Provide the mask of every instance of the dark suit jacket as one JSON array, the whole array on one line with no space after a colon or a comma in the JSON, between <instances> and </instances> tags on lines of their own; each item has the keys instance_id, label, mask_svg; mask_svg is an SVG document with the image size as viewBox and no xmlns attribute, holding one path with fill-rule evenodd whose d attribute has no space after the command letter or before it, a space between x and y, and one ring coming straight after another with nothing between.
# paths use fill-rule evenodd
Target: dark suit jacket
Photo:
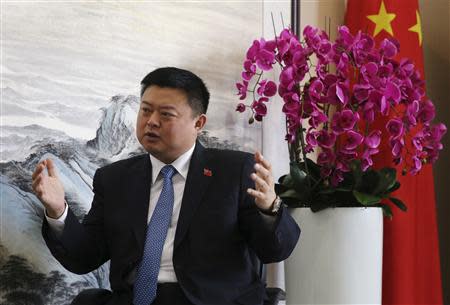
<instances>
[{"instance_id":1,"label":"dark suit jacket","mask_svg":"<svg viewBox=\"0 0 450 305\"><path fill-rule=\"evenodd\" d=\"M273 223L268 223L258 210L252 197L245 192L248 187L255 187L250 177L254 163L253 155L247 153L204 148L197 142L190 164L174 243L173 264L178 281L188 298L195 304L263 304L264 286L260 279L257 266L253 263L254 253L264 263L281 261L287 258L293 250L299 237L300 229L285 209L281 209ZM142 258L146 232L151 178L151 164L147 154L112 163L97 170L93 181L94 197L91 209L81 225L70 209L62 237L56 238L44 220L43 235L51 252L65 268L74 273L83 274L92 271L110 259L110 280L113 296L109 304L131 304L133 284L137 266ZM211 175L205 173L204 169L210 170Z\"/></svg>"}]
</instances>

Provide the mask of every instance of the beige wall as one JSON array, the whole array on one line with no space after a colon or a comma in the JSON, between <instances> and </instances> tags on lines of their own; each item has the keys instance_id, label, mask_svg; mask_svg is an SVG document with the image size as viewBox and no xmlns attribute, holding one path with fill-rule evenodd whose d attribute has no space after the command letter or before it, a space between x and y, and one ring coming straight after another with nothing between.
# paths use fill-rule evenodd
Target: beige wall
<instances>
[{"instance_id":1,"label":"beige wall","mask_svg":"<svg viewBox=\"0 0 450 305\"><path fill-rule=\"evenodd\" d=\"M437 120L443 122L450 128L450 25L449 21L450 15L450 1L446 0L420 0L420 6L422 17L422 28L424 39L423 43L424 51L427 94L435 103L437 115ZM448 219L450 211L450 130L443 140L444 149L441 153L440 158L434 166L434 174L435 180L440 246L442 278L444 291L444 304L450 304L450 223Z\"/></svg>"}]
</instances>

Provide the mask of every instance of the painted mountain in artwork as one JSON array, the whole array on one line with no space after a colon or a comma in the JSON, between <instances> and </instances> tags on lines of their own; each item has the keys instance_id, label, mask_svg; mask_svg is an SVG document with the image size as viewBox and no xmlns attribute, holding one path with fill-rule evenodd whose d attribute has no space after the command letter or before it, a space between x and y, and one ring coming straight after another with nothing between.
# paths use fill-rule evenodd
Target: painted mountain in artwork
<instances>
[{"instance_id":1,"label":"painted mountain in artwork","mask_svg":"<svg viewBox=\"0 0 450 305\"><path fill-rule=\"evenodd\" d=\"M144 153L136 139L134 125L140 100L135 96L122 96L118 95L111 98L108 107L103 108L100 122L95 138L86 142L69 136L62 132L35 125L20 127L4 127L1 142L9 144L5 146L6 151L3 155L0 178L1 213L0 270L0 301L25 300L30 304L68 304L80 290L91 287L109 288L108 275L108 263L92 273L84 275L76 275L65 270L51 255L41 235L41 229L44 212L41 204L31 190L31 175L38 162L47 158L53 159L65 189L67 202L80 221L89 209L93 197L92 188L92 179L97 168L117 160ZM205 131L199 138L206 146L220 148L239 149L238 145L212 137Z\"/></svg>"}]
</instances>

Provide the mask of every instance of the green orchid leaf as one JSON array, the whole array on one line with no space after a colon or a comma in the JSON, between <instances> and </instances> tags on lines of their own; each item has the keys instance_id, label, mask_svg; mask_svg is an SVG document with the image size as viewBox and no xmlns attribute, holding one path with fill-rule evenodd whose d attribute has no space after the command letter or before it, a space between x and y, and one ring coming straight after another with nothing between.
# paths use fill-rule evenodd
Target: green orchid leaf
<instances>
[{"instance_id":1,"label":"green orchid leaf","mask_svg":"<svg viewBox=\"0 0 450 305\"><path fill-rule=\"evenodd\" d=\"M384 168L379 171L379 173L380 179L378 184L374 190L373 194L379 194L386 193L388 189L392 188L395 185L396 181L396 170L393 168Z\"/></svg>"},{"instance_id":2,"label":"green orchid leaf","mask_svg":"<svg viewBox=\"0 0 450 305\"><path fill-rule=\"evenodd\" d=\"M395 183L397 182L396 175L397 172L395 168L385 168L381 169L381 174L383 178L390 182L390 183L387 189L388 189L394 186Z\"/></svg>"},{"instance_id":3,"label":"green orchid leaf","mask_svg":"<svg viewBox=\"0 0 450 305\"><path fill-rule=\"evenodd\" d=\"M283 182L285 179L287 175L281 175L283 176L279 177L278 182L279 184L283 184Z\"/></svg>"},{"instance_id":4,"label":"green orchid leaf","mask_svg":"<svg viewBox=\"0 0 450 305\"><path fill-rule=\"evenodd\" d=\"M296 208L308 206L302 202L301 203L298 199L288 198L282 198L283 204L285 204L289 207L292 208Z\"/></svg>"},{"instance_id":5,"label":"green orchid leaf","mask_svg":"<svg viewBox=\"0 0 450 305\"><path fill-rule=\"evenodd\" d=\"M284 187L289 188L293 188L294 186L293 180L290 174L286 175L284 175L282 180L281 183Z\"/></svg>"},{"instance_id":6,"label":"green orchid leaf","mask_svg":"<svg viewBox=\"0 0 450 305\"><path fill-rule=\"evenodd\" d=\"M275 186L275 192L278 196L281 192L282 193L288 189L289 188L287 188L281 184L276 183Z\"/></svg>"},{"instance_id":7,"label":"green orchid leaf","mask_svg":"<svg viewBox=\"0 0 450 305\"><path fill-rule=\"evenodd\" d=\"M338 192L349 192L353 191L349 188L342 187L332 188L329 187L327 188L322 189L317 192L319 194L332 194Z\"/></svg>"},{"instance_id":8,"label":"green orchid leaf","mask_svg":"<svg viewBox=\"0 0 450 305\"><path fill-rule=\"evenodd\" d=\"M353 194L359 203L366 206L369 205L373 205L378 203L381 201L381 197L374 195L366 193L360 192L355 190L354 189Z\"/></svg>"},{"instance_id":9,"label":"green orchid leaf","mask_svg":"<svg viewBox=\"0 0 450 305\"><path fill-rule=\"evenodd\" d=\"M289 189L279 194L280 198L285 199L283 198L288 198L300 200L304 198L303 197L302 195L297 193L294 189Z\"/></svg>"},{"instance_id":10,"label":"green orchid leaf","mask_svg":"<svg viewBox=\"0 0 450 305\"><path fill-rule=\"evenodd\" d=\"M330 207L331 206L323 204L325 205L313 205L310 207L312 212L314 212L315 213L325 209L330 208Z\"/></svg>"},{"instance_id":11,"label":"green orchid leaf","mask_svg":"<svg viewBox=\"0 0 450 305\"><path fill-rule=\"evenodd\" d=\"M331 203L322 201L318 200L320 201L314 201L314 204L311 204L311 211L313 212L317 212L325 209L330 208L330 204Z\"/></svg>"},{"instance_id":12,"label":"green orchid leaf","mask_svg":"<svg viewBox=\"0 0 450 305\"><path fill-rule=\"evenodd\" d=\"M352 190L351 188L343 187L339 187L334 189L337 191L342 192L351 192Z\"/></svg>"},{"instance_id":13,"label":"green orchid leaf","mask_svg":"<svg viewBox=\"0 0 450 305\"><path fill-rule=\"evenodd\" d=\"M336 201L336 205L341 206L361 206L361 204L355 197L353 193L353 191L343 191L345 192L339 191L341 192L336 192L333 196L332 201Z\"/></svg>"},{"instance_id":14,"label":"green orchid leaf","mask_svg":"<svg viewBox=\"0 0 450 305\"><path fill-rule=\"evenodd\" d=\"M370 194L375 194L375 190L377 189L381 179L380 175L377 171L371 170L367 170L369 171L364 172L359 183L355 185L355 189L360 192Z\"/></svg>"},{"instance_id":15,"label":"green orchid leaf","mask_svg":"<svg viewBox=\"0 0 450 305\"><path fill-rule=\"evenodd\" d=\"M363 172L361 168L361 162L358 160L354 160L350 165L352 176L353 183L354 185L358 185L362 182L361 181L363 175Z\"/></svg>"},{"instance_id":16,"label":"green orchid leaf","mask_svg":"<svg viewBox=\"0 0 450 305\"><path fill-rule=\"evenodd\" d=\"M320 190L316 193L321 194L332 194L336 192L336 190L332 188L325 188Z\"/></svg>"},{"instance_id":17,"label":"green orchid leaf","mask_svg":"<svg viewBox=\"0 0 450 305\"><path fill-rule=\"evenodd\" d=\"M309 193L308 177L307 176L306 172L301 169L300 169L298 164L294 162L290 162L290 175L292 179L293 185L293 186L298 193Z\"/></svg>"},{"instance_id":18,"label":"green orchid leaf","mask_svg":"<svg viewBox=\"0 0 450 305\"><path fill-rule=\"evenodd\" d=\"M400 182L396 181L393 186L386 191L387 194L388 192L388 194L393 192L399 189L401 185Z\"/></svg>"},{"instance_id":19,"label":"green orchid leaf","mask_svg":"<svg viewBox=\"0 0 450 305\"><path fill-rule=\"evenodd\" d=\"M308 167L309 175L315 179L316 181L320 179L321 177L320 173L321 167L316 163L310 159L308 158L306 158L306 163Z\"/></svg>"},{"instance_id":20,"label":"green orchid leaf","mask_svg":"<svg viewBox=\"0 0 450 305\"><path fill-rule=\"evenodd\" d=\"M383 211L383 215L389 218L390 219L392 219L393 215L391 207L385 204L382 204L381 207Z\"/></svg>"},{"instance_id":21,"label":"green orchid leaf","mask_svg":"<svg viewBox=\"0 0 450 305\"><path fill-rule=\"evenodd\" d=\"M407 211L407 207L402 201L398 199L393 197L389 197L389 200L394 204L400 209L401 209L401 210L406 212Z\"/></svg>"}]
</instances>

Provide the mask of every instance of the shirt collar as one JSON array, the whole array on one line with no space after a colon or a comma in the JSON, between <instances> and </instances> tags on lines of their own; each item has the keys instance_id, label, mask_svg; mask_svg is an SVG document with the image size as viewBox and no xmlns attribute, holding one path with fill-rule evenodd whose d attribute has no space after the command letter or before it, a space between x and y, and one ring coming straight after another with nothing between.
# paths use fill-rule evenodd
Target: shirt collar
<instances>
[{"instance_id":1,"label":"shirt collar","mask_svg":"<svg viewBox=\"0 0 450 305\"><path fill-rule=\"evenodd\" d=\"M191 158L196 145L194 142L194 145L170 164L176 169L177 173L185 179L187 178L188 171L190 163ZM166 164L150 154L149 155L152 166L152 184L154 184L157 179L159 174L161 170Z\"/></svg>"}]
</instances>

